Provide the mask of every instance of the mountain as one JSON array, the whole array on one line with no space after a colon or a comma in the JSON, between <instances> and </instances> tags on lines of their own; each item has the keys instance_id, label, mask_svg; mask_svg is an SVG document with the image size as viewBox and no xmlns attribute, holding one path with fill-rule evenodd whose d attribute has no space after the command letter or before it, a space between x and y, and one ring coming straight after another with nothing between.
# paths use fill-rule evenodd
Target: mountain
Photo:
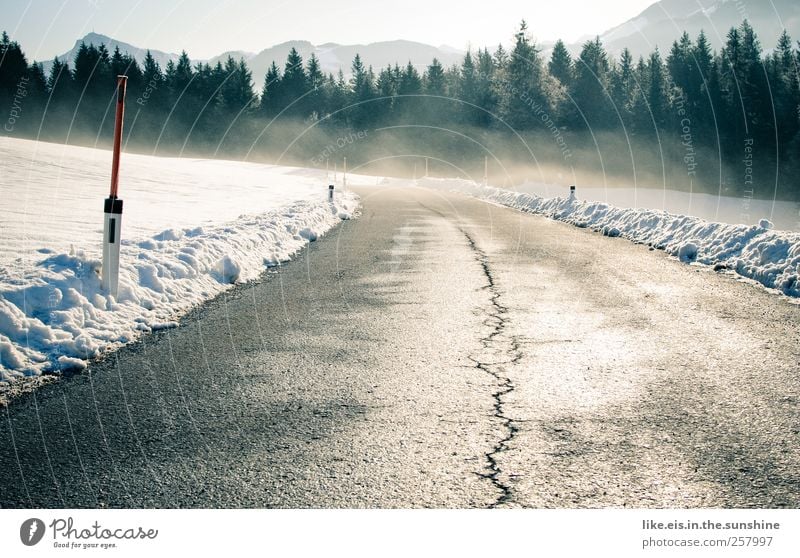
<instances>
[{"instance_id":1,"label":"mountain","mask_svg":"<svg viewBox=\"0 0 800 558\"><path fill-rule=\"evenodd\" d=\"M73 67L74 58L81 43L92 44L96 46L105 45L109 52L112 54L117 46L121 52L125 52L135 57L140 64L143 64L147 49L138 47L124 42L118 41L105 35L92 32L82 38L76 41L72 49L57 57L60 61L69 63L70 67ZM177 61L179 55L174 53L168 53L151 49L151 54L163 70L169 60ZM53 60L43 62L45 73L49 72Z\"/></svg>"},{"instance_id":2,"label":"mountain","mask_svg":"<svg viewBox=\"0 0 800 558\"><path fill-rule=\"evenodd\" d=\"M741 0L662 0L651 5L635 17L601 34L600 38L607 50L615 56L626 46L636 56L649 54L657 45L663 55L668 52L674 40L678 39L685 29L694 40L700 30L704 30L713 48L718 49L723 45L728 30L733 26L739 26L744 19L748 20L755 30L765 51L774 47L781 32L785 27L794 39L800 39L800 3L796 0L772 0L768 2L745 2ZM569 49L574 52L580 52L580 44L575 44Z\"/></svg>"},{"instance_id":3,"label":"mountain","mask_svg":"<svg viewBox=\"0 0 800 558\"><path fill-rule=\"evenodd\" d=\"M421 72L435 56L445 66L460 63L464 53L451 47L445 46L438 47L410 41L396 40L368 44L344 45L329 43L317 46L307 41L290 41L276 45L256 53L241 51L226 51L207 60L193 59L193 62L207 62L212 65L218 62L224 63L229 55L238 60L242 58L246 60L253 74L254 81L259 89L269 66L274 60L282 70L290 48L295 48L306 61L314 52L320 60L322 70L326 73L337 73L340 69L349 77L353 57L358 53L366 66L372 65L376 71L390 63L404 65L410 60ZM76 41L72 49L57 57L72 64L81 42L98 46L102 43L112 53L117 46L123 51L133 55L141 64L144 59L147 49L119 41L104 35L93 32ZM176 61L179 55L151 49L151 53L163 70L169 60ZM49 71L52 61L44 62L45 72Z\"/></svg>"},{"instance_id":4,"label":"mountain","mask_svg":"<svg viewBox=\"0 0 800 558\"><path fill-rule=\"evenodd\" d=\"M376 72L387 65L397 63L404 66L409 60L419 71L423 71L433 58L437 58L444 66L459 64L464 56L464 52L445 45L438 47L412 41L397 40L366 44L344 45L334 43L327 43L320 45L315 45L307 41L291 41L272 46L258 53L224 53L209 60L210 65L225 60L229 54L237 58L241 57L245 59L253 73L254 81L261 82L273 60L282 70L289 51L294 47L306 62L313 52L319 59L323 73L336 73L341 69L346 76L350 75L351 64L356 54L360 55L365 66L372 65Z\"/></svg>"}]
</instances>

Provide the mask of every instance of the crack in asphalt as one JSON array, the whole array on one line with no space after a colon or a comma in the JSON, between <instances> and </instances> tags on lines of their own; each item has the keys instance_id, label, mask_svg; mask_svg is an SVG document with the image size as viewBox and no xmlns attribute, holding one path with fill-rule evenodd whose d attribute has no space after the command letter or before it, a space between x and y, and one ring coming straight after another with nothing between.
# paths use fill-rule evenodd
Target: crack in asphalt
<instances>
[{"instance_id":1,"label":"crack in asphalt","mask_svg":"<svg viewBox=\"0 0 800 558\"><path fill-rule=\"evenodd\" d=\"M501 479L502 470L498 460L500 455L509 449L510 444L519 431L516 421L505 413L504 397L515 389L513 381L503 373L503 365L516 364L522 357L518 340L515 336L507 337L507 341L499 341L509 323L508 308L501 303L501 293L497 287L495 278L490 267L487 254L479 248L471 235L462 229L459 229L466 239L470 248L481 267L488 283L480 288L490 293L489 307L484 310L488 317L483 323L493 330L480 340L486 350L496 350L501 343L507 343L508 347L500 347L510 358L509 360L488 362L469 356L470 360L475 363L475 367L488 374L494 379L497 388L492 394L493 402L493 417L500 421L505 433L485 456L488 463L489 473L476 473L482 478L488 479L501 494L489 507L494 508L513 501L513 488Z\"/></svg>"}]
</instances>

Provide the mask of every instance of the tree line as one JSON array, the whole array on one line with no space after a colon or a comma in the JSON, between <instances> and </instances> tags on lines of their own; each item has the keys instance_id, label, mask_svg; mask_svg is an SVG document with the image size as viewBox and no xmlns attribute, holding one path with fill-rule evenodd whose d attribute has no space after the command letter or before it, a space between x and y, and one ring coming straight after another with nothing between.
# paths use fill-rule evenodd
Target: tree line
<instances>
[{"instance_id":1,"label":"tree line","mask_svg":"<svg viewBox=\"0 0 800 558\"><path fill-rule=\"evenodd\" d=\"M622 146L640 156L670 169L671 174L724 185L727 191L743 193L775 182L784 197L800 198L800 51L785 31L768 54L748 21L729 30L723 47L715 53L703 32L693 39L685 32L664 56L658 49L636 60L626 48L617 58L609 56L598 38L586 42L575 59L560 40L546 59L522 23L509 51L501 45L492 52L485 48L466 53L461 64L445 68L436 58L421 72L410 62L374 70L355 55L349 75L324 73L315 54L306 60L293 48L282 67L272 62L258 94L246 62L228 57L226 62L193 64L185 51L162 69L148 51L142 64L117 48L112 54L102 45L81 44L73 61L55 60L46 76L42 64L28 62L22 48L4 33L0 45L0 118L8 117L3 133L41 137L86 136L104 139L111 136L115 75L128 75L128 133L133 144L187 147L197 153L236 152L285 147L309 128L332 135L410 125L473 132L489 145L498 137L523 138L564 166L580 165L578 145L608 152ZM450 146L442 134L424 144L433 157L484 157L478 150ZM282 136L277 125L286 121L298 124L292 134ZM306 157L325 144L324 139L306 146Z\"/></svg>"}]
</instances>

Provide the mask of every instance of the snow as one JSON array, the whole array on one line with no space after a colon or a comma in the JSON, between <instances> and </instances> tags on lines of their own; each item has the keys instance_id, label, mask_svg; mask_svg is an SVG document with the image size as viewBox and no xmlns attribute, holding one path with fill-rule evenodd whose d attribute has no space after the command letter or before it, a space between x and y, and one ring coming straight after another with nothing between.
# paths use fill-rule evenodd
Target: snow
<instances>
[{"instance_id":1,"label":"snow","mask_svg":"<svg viewBox=\"0 0 800 558\"><path fill-rule=\"evenodd\" d=\"M124 203L119 296L105 294L100 285L103 199L107 196L111 155L109 151L4 138L0 143L0 228L0 381L85 368L87 360L139 338L143 333L177 326L180 316L237 283L255 279L268 267L281 264L343 219L352 218L359 204L354 194L337 190L334 202L329 202L325 171L227 161L168 158L123 154L120 191Z\"/></svg>"},{"instance_id":2,"label":"snow","mask_svg":"<svg viewBox=\"0 0 800 558\"><path fill-rule=\"evenodd\" d=\"M618 236L662 250L684 262L712 266L716 270L728 270L792 297L800 297L800 232L775 230L770 220L762 219L755 225L719 223L688 215L673 214L662 210L641 208L622 208L598 201L580 201L580 190L576 198L564 197L547 198L528 193L518 192L481 185L465 180L428 178L418 181L419 185L437 189L455 190L489 202L545 216L583 228L589 228L611 237Z\"/></svg>"},{"instance_id":3,"label":"snow","mask_svg":"<svg viewBox=\"0 0 800 558\"><path fill-rule=\"evenodd\" d=\"M696 261L697 259L699 249L698 245L694 242L690 241L686 241L681 244L678 248L677 257L683 262L690 263Z\"/></svg>"},{"instance_id":4,"label":"snow","mask_svg":"<svg viewBox=\"0 0 800 558\"><path fill-rule=\"evenodd\" d=\"M617 185L607 187L591 183L577 187L581 199L593 201L601 201L620 208L642 208L659 209L672 213L699 217L710 221L734 224L752 224L756 218L763 217L773 223L776 229L794 231L800 231L800 203L780 200L744 198L740 196L731 196L675 190L664 188L629 187ZM568 186L534 181L527 181L515 187L515 191L533 194L546 198L568 196Z\"/></svg>"}]
</instances>

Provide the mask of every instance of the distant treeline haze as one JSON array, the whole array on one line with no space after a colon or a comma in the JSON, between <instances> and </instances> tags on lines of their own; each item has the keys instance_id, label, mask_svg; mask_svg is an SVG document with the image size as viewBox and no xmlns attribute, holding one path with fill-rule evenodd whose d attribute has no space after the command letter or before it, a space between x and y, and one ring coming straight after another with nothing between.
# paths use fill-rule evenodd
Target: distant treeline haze
<instances>
[{"instance_id":1,"label":"distant treeline haze","mask_svg":"<svg viewBox=\"0 0 800 558\"><path fill-rule=\"evenodd\" d=\"M129 149L160 154L185 154L242 158L323 167L347 157L351 165L409 174L428 155L433 173L483 178L483 156L491 159L494 179L509 184L524 178L568 181L579 180L701 189L745 196L800 199L800 47L784 32L767 55L748 22L729 31L722 51L713 53L703 32L693 39L684 33L665 56L657 50L637 60L626 50L613 60L598 39L586 42L575 60L559 40L546 61L529 36L524 21L515 37L513 48L467 52L460 66L445 68L435 58L421 74L411 63L373 70L355 56L350 77L323 73L315 55L305 61L293 48L282 68L273 62L258 93L245 61L192 65L186 52L162 69L148 53L142 66L126 52L108 52L104 46L82 44L73 60L55 61L47 75L41 64L28 62L20 45L3 33L0 49L0 103L4 135L107 146L112 133L116 74L128 75L126 134Z\"/></svg>"}]
</instances>

